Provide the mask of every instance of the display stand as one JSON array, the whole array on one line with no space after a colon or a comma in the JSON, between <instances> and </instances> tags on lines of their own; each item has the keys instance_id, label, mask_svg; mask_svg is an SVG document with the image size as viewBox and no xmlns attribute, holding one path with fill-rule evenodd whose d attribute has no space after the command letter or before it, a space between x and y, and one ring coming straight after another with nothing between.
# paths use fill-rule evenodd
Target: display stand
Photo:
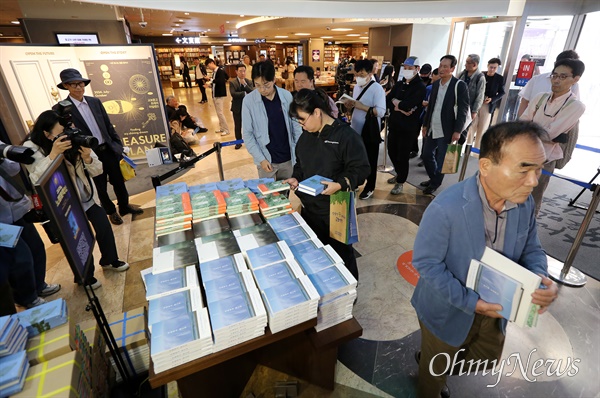
<instances>
[{"instance_id":1,"label":"display stand","mask_svg":"<svg viewBox=\"0 0 600 398\"><path fill-rule=\"evenodd\" d=\"M378 166L377 168L378 172L387 173L392 173L390 172L394 169L392 166L388 166L387 163L387 155L385 155L385 148L387 148L387 142L389 131L389 120L390 112L388 108L384 117L385 119L385 125L384 146L384 151L383 164Z\"/></svg>"},{"instance_id":2,"label":"display stand","mask_svg":"<svg viewBox=\"0 0 600 398\"><path fill-rule=\"evenodd\" d=\"M576 204L577 201L586 190L588 188L583 188L578 194L576 197L571 200L568 204L569 206L574 207L585 210L588 210L588 207ZM600 174L600 168L599 166L596 173L589 182L589 184L593 185L593 184L596 179ZM600 211L596 210L596 213L600 213Z\"/></svg>"},{"instance_id":3,"label":"display stand","mask_svg":"<svg viewBox=\"0 0 600 398\"><path fill-rule=\"evenodd\" d=\"M205 158L216 151L218 155L218 161L219 173L222 181L223 179L223 168L220 154L222 145L220 142L216 142L213 144L213 148L189 160L181 161L180 162L178 167L162 175L155 175L151 176L152 185L156 190L156 187L162 185L162 181L182 172L187 168L194 166L195 163Z\"/></svg>"},{"instance_id":4,"label":"display stand","mask_svg":"<svg viewBox=\"0 0 600 398\"><path fill-rule=\"evenodd\" d=\"M592 219L600 202L600 184L592 185L593 196L589 206L569 252L566 258L562 269L560 269L560 263L555 260L548 264L548 272L550 277L554 280L568 286L575 287L583 287L587 282L587 278L583 273L575 268L572 268L572 264L589 226Z\"/></svg>"}]
</instances>

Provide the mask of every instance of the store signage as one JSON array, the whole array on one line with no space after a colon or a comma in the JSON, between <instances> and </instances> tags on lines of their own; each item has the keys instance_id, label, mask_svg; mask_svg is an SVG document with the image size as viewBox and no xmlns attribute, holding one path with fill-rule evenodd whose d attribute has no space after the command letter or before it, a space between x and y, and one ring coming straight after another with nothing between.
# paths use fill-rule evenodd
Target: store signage
<instances>
[{"instance_id":1,"label":"store signage","mask_svg":"<svg viewBox=\"0 0 600 398\"><path fill-rule=\"evenodd\" d=\"M177 37L176 39L175 37L175 42L178 44L201 44L201 42L200 37Z\"/></svg>"},{"instance_id":2,"label":"store signage","mask_svg":"<svg viewBox=\"0 0 600 398\"><path fill-rule=\"evenodd\" d=\"M226 41L231 42L237 43L242 42L246 42L246 39L244 38L228 38L228 40Z\"/></svg>"},{"instance_id":3,"label":"store signage","mask_svg":"<svg viewBox=\"0 0 600 398\"><path fill-rule=\"evenodd\" d=\"M534 71L536 63L535 61L521 61L518 68L517 75L515 81L515 86L525 86L527 83L533 76Z\"/></svg>"},{"instance_id":4,"label":"store signage","mask_svg":"<svg viewBox=\"0 0 600 398\"><path fill-rule=\"evenodd\" d=\"M261 38L259 39L255 39L254 43L255 42L257 44L266 43L266 39L265 38Z\"/></svg>"}]
</instances>

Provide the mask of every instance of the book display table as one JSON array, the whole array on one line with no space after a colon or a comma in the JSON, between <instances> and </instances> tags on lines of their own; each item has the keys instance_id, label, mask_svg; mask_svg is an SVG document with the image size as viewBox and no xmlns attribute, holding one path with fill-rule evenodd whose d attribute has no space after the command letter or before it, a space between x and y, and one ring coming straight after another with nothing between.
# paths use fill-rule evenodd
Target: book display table
<instances>
[{"instance_id":1,"label":"book display table","mask_svg":"<svg viewBox=\"0 0 600 398\"><path fill-rule=\"evenodd\" d=\"M338 346L362 335L362 328L354 318L319 332L314 331L317 322L316 318L274 334L268 328L264 335L218 352L214 353L158 374L155 373L151 362L149 381L151 386L155 388L177 380L180 397L239 397L257 365L260 364L302 379L326 389L333 390L335 369L337 360Z\"/></svg>"}]
</instances>

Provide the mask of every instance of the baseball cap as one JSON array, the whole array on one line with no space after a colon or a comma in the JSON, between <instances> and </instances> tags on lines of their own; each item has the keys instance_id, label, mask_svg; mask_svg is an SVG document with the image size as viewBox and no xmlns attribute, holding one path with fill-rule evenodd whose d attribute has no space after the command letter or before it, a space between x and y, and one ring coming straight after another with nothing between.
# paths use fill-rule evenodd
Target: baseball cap
<instances>
[{"instance_id":1,"label":"baseball cap","mask_svg":"<svg viewBox=\"0 0 600 398\"><path fill-rule=\"evenodd\" d=\"M414 56L410 56L404 61L403 65L408 66L420 66L420 62L418 57Z\"/></svg>"}]
</instances>

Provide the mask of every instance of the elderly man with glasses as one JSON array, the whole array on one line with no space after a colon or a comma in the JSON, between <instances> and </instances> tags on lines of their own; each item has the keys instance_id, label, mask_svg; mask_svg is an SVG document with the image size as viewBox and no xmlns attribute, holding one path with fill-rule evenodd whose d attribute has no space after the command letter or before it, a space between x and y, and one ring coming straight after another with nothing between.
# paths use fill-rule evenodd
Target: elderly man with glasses
<instances>
[{"instance_id":1,"label":"elderly man with glasses","mask_svg":"<svg viewBox=\"0 0 600 398\"><path fill-rule=\"evenodd\" d=\"M252 71L252 79L256 89L247 95L242 104L242 135L248 151L252 156L260 178L268 177L283 180L291 177L295 160L295 146L302 132L301 126L288 115L289 107L293 99L290 92L275 86L275 70L273 64L265 61L254 65Z\"/></svg>"}]
</instances>

